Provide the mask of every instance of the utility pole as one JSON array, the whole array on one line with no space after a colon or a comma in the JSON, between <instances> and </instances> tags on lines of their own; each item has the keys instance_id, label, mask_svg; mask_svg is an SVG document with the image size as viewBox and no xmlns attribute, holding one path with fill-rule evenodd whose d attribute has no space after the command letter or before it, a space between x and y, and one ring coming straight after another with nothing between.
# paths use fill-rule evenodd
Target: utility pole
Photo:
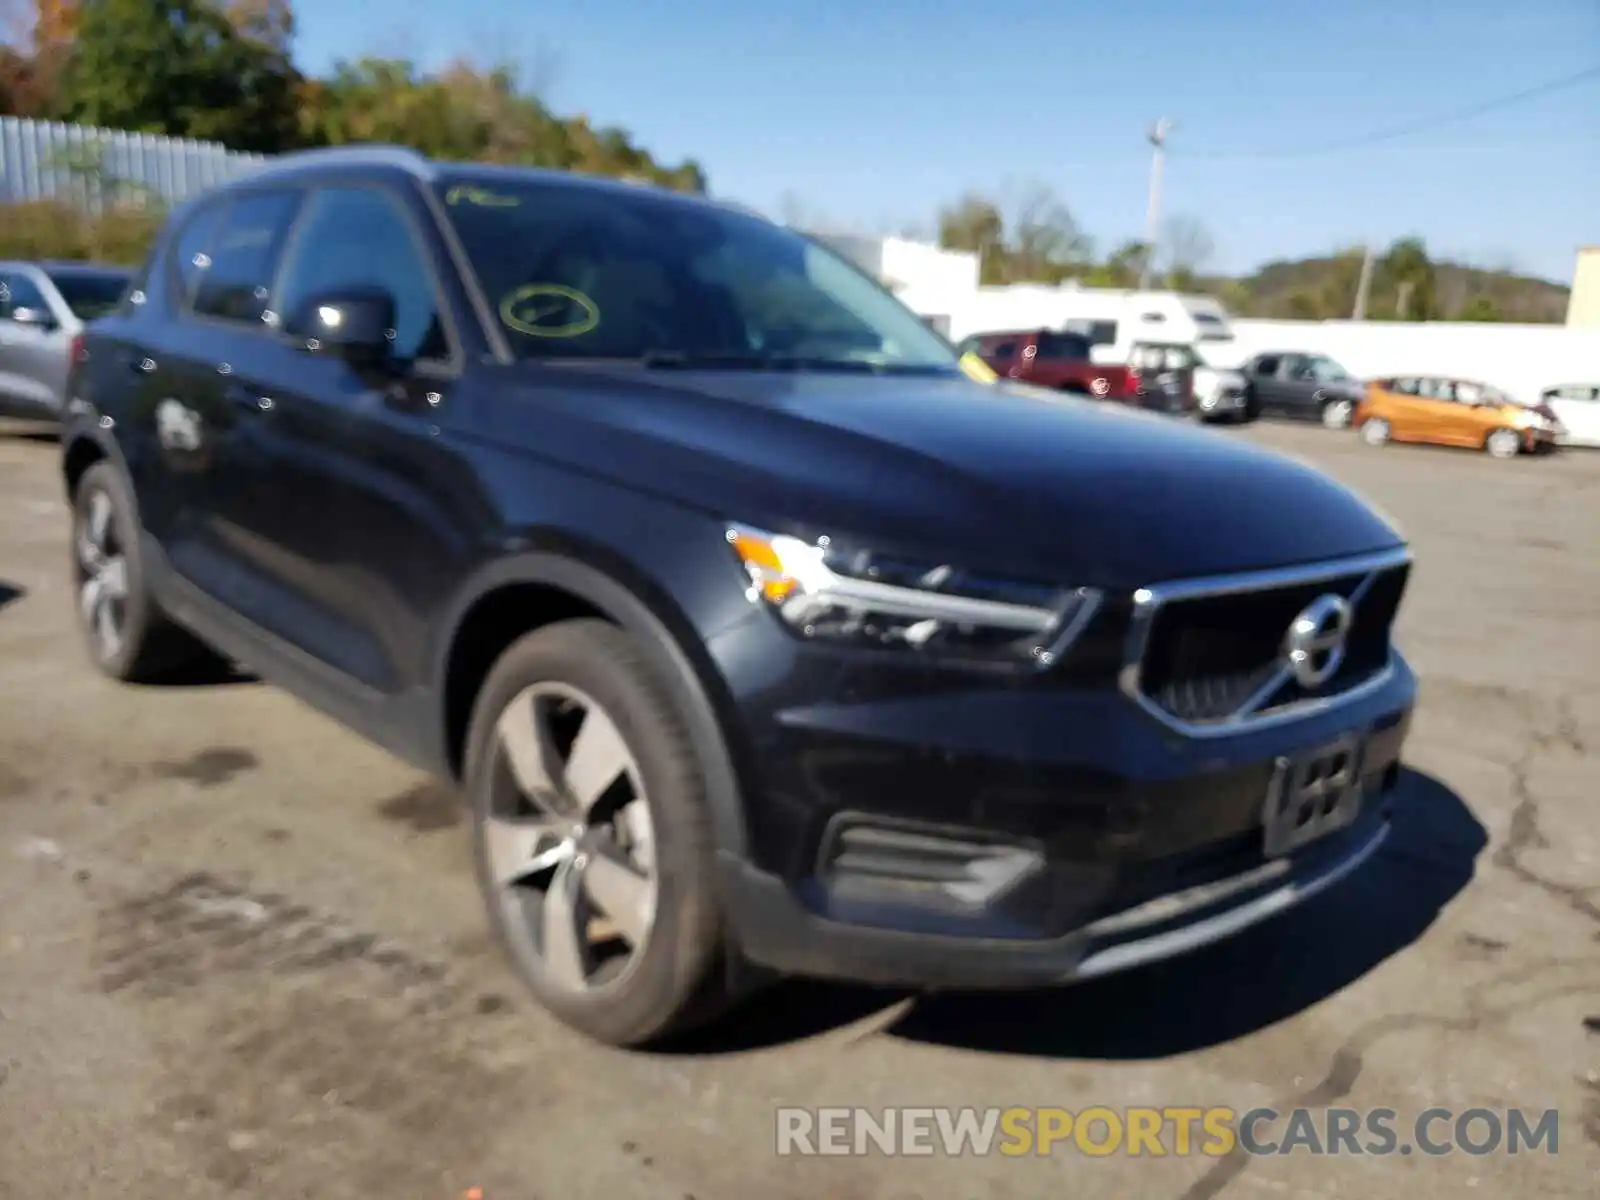
<instances>
[{"instance_id":1,"label":"utility pole","mask_svg":"<svg viewBox=\"0 0 1600 1200\"><path fill-rule=\"evenodd\" d=\"M1160 118L1146 136L1153 148L1147 212L1146 244L1139 277L1139 291L1148 290L1158 244L1165 147L1167 137L1173 128L1172 122L1166 118Z\"/></svg>"},{"instance_id":2,"label":"utility pole","mask_svg":"<svg viewBox=\"0 0 1600 1200\"><path fill-rule=\"evenodd\" d=\"M1375 264L1375 256L1371 241L1365 245L1363 262L1352 314L1352 320L1361 321L1365 319L1370 287Z\"/></svg>"}]
</instances>

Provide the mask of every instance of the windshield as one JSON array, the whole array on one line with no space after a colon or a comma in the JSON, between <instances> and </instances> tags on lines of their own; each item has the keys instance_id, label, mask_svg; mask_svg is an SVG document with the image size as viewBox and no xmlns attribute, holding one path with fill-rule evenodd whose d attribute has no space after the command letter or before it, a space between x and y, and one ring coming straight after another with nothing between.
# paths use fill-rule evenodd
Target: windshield
<instances>
[{"instance_id":1,"label":"windshield","mask_svg":"<svg viewBox=\"0 0 1600 1200\"><path fill-rule=\"evenodd\" d=\"M1350 373L1338 363L1328 358L1315 358L1310 366L1314 378L1320 382L1341 382L1353 379Z\"/></svg>"},{"instance_id":2,"label":"windshield","mask_svg":"<svg viewBox=\"0 0 1600 1200\"><path fill-rule=\"evenodd\" d=\"M113 272L95 273L81 271L73 271L50 275L51 280L72 312L81 320L87 321L106 315L116 308L127 286L128 275Z\"/></svg>"},{"instance_id":3,"label":"windshield","mask_svg":"<svg viewBox=\"0 0 1600 1200\"><path fill-rule=\"evenodd\" d=\"M447 214L517 356L524 359L637 359L649 365L705 365L752 368L893 371L957 371L957 357L948 343L875 281L832 251L764 219L642 189L636 192L544 181L485 181L455 178L437 184Z\"/></svg>"}]
</instances>

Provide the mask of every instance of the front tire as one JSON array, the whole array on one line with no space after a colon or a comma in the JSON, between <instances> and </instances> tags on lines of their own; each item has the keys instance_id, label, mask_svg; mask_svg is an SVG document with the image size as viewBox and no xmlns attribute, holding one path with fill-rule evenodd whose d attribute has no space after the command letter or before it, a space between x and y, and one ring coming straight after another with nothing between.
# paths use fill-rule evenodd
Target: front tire
<instances>
[{"instance_id":1,"label":"front tire","mask_svg":"<svg viewBox=\"0 0 1600 1200\"><path fill-rule=\"evenodd\" d=\"M627 634L607 622L586 619L559 623L523 636L502 654L478 696L469 732L466 777L478 878L497 935L523 980L553 1015L590 1037L613 1046L638 1046L680 1031L718 1013L730 998L723 954L722 918L714 887L714 846L703 779L691 739L665 687Z\"/></svg>"},{"instance_id":2,"label":"front tire","mask_svg":"<svg viewBox=\"0 0 1600 1200\"><path fill-rule=\"evenodd\" d=\"M1515 430L1503 428L1492 431L1485 440L1485 450L1492 457L1503 460L1516 458L1521 451L1521 437Z\"/></svg>"},{"instance_id":3,"label":"front tire","mask_svg":"<svg viewBox=\"0 0 1600 1200\"><path fill-rule=\"evenodd\" d=\"M91 466L80 479L73 498L73 575L78 623L94 664L105 675L121 682L151 683L206 659L207 648L164 616L150 592L141 547L141 531L132 494L122 476L104 460Z\"/></svg>"},{"instance_id":4,"label":"front tire","mask_svg":"<svg viewBox=\"0 0 1600 1200\"><path fill-rule=\"evenodd\" d=\"M1324 403L1321 409L1321 421L1324 427L1333 430L1342 430L1348 428L1353 418L1355 406L1353 402L1347 399L1333 399Z\"/></svg>"},{"instance_id":5,"label":"front tire","mask_svg":"<svg viewBox=\"0 0 1600 1200\"><path fill-rule=\"evenodd\" d=\"M1361 438L1367 445L1376 447L1385 445L1390 441L1392 432L1389 423L1381 418L1371 418L1362 424L1360 431Z\"/></svg>"}]
</instances>

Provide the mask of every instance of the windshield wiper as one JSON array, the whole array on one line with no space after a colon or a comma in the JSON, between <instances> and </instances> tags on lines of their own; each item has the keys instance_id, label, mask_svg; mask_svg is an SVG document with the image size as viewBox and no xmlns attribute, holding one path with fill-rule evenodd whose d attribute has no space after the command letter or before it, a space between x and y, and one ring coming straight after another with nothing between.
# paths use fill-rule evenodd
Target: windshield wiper
<instances>
[{"instance_id":1,"label":"windshield wiper","mask_svg":"<svg viewBox=\"0 0 1600 1200\"><path fill-rule=\"evenodd\" d=\"M883 364L863 360L761 353L757 352L695 353L672 350L650 350L641 355L638 361L644 367L654 369L736 369L778 371L803 371L810 370L876 374L891 368Z\"/></svg>"}]
</instances>

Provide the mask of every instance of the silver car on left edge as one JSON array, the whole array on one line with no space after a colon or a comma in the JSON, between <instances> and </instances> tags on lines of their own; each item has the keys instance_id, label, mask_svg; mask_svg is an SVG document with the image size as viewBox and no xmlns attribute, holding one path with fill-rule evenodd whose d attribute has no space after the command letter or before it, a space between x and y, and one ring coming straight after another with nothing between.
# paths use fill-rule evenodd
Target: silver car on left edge
<instances>
[{"instance_id":1,"label":"silver car on left edge","mask_svg":"<svg viewBox=\"0 0 1600 1200\"><path fill-rule=\"evenodd\" d=\"M88 322L115 309L131 281L132 271L124 267L84 262L30 262L0 261L0 416L53 420L61 418L73 343Z\"/></svg>"}]
</instances>

